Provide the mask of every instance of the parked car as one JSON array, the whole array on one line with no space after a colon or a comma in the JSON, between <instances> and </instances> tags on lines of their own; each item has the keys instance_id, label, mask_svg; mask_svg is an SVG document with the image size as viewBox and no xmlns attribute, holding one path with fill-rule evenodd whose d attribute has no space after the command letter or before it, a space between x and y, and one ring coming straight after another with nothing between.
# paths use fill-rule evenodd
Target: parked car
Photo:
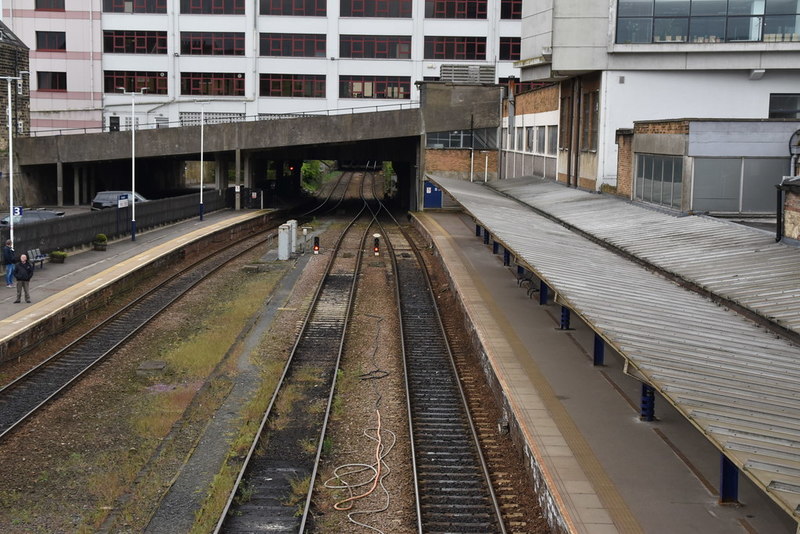
<instances>
[{"instance_id":1,"label":"parked car","mask_svg":"<svg viewBox=\"0 0 800 534\"><path fill-rule=\"evenodd\" d=\"M96 194L92 202L91 207L92 210L98 210L117 207L120 195L128 195L129 199L132 191L101 191ZM135 193L135 202L145 202L149 200L138 193Z\"/></svg>"},{"instance_id":2,"label":"parked car","mask_svg":"<svg viewBox=\"0 0 800 534\"><path fill-rule=\"evenodd\" d=\"M59 217L64 215L64 211L55 211L44 209L23 209L22 214L14 216L14 226L27 224ZM9 226L9 216L7 215L0 220L0 226Z\"/></svg>"}]
</instances>

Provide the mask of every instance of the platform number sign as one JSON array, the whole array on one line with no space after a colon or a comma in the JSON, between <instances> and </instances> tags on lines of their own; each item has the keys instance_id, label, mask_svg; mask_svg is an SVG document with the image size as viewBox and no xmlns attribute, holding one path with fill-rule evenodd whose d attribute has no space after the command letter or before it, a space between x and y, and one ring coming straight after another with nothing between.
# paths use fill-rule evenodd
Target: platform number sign
<instances>
[{"instance_id":1,"label":"platform number sign","mask_svg":"<svg viewBox=\"0 0 800 534\"><path fill-rule=\"evenodd\" d=\"M122 194L118 196L118 208L124 208L128 206L129 200L128 201L129 197L127 194Z\"/></svg>"},{"instance_id":2,"label":"platform number sign","mask_svg":"<svg viewBox=\"0 0 800 534\"><path fill-rule=\"evenodd\" d=\"M23 207L19 206L14 206L12 212L14 216L21 216L23 212Z\"/></svg>"}]
</instances>

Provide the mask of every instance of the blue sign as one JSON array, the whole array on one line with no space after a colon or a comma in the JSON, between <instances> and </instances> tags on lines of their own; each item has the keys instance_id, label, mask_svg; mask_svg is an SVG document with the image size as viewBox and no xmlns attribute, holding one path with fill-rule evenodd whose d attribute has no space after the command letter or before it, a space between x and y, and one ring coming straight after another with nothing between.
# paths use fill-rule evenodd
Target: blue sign
<instances>
[{"instance_id":1,"label":"blue sign","mask_svg":"<svg viewBox=\"0 0 800 534\"><path fill-rule=\"evenodd\" d=\"M23 212L23 207L19 206L14 206L13 208L13 212L12 212L14 216L21 216Z\"/></svg>"}]
</instances>

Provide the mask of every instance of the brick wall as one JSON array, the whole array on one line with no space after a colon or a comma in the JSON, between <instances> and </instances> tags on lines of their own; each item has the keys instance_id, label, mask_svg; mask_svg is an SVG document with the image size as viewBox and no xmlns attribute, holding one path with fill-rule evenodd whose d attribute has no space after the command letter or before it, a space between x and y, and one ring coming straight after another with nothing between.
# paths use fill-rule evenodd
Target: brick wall
<instances>
[{"instance_id":1,"label":"brick wall","mask_svg":"<svg viewBox=\"0 0 800 534\"><path fill-rule=\"evenodd\" d=\"M427 149L425 153L425 172L454 178L469 179L470 165L470 149ZM483 180L488 156L488 168L489 180L496 179L498 166L498 151L489 151L485 153L475 149L474 158L473 178Z\"/></svg>"},{"instance_id":2,"label":"brick wall","mask_svg":"<svg viewBox=\"0 0 800 534\"><path fill-rule=\"evenodd\" d=\"M516 96L516 114L518 115L557 110L559 109L560 88L557 84L524 93Z\"/></svg>"},{"instance_id":3,"label":"brick wall","mask_svg":"<svg viewBox=\"0 0 800 534\"><path fill-rule=\"evenodd\" d=\"M633 137L633 132L629 131L619 131L616 137L618 148L617 177L616 194L630 199L633 187L633 151L632 147Z\"/></svg>"},{"instance_id":4,"label":"brick wall","mask_svg":"<svg viewBox=\"0 0 800 534\"><path fill-rule=\"evenodd\" d=\"M683 120L676 120L674 121L657 121L635 122L634 125L634 134L689 134L689 121Z\"/></svg>"},{"instance_id":5,"label":"brick wall","mask_svg":"<svg viewBox=\"0 0 800 534\"><path fill-rule=\"evenodd\" d=\"M786 191L784 203L784 228L783 232L785 236L796 240L800 240L800 193L790 191Z\"/></svg>"}]
</instances>

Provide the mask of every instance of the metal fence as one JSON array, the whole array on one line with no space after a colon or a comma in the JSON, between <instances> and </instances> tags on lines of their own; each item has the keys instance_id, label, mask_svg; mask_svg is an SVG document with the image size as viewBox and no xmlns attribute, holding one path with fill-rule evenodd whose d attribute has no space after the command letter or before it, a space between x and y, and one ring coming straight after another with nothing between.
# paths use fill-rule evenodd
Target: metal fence
<instances>
[{"instance_id":1,"label":"metal fence","mask_svg":"<svg viewBox=\"0 0 800 534\"><path fill-rule=\"evenodd\" d=\"M91 243L97 233L102 233L111 238L131 233L131 207L92 211L23 225L15 226L15 239L14 248L18 255L37 248L44 254L54 251L81 247ZM137 231L193 217L199 215L199 193L143 202L136 204L136 219ZM225 208L225 198L217 191L204 191L203 200L205 211L210 212ZM0 228L1 243L5 243L9 236L9 227Z\"/></svg>"}]
</instances>

